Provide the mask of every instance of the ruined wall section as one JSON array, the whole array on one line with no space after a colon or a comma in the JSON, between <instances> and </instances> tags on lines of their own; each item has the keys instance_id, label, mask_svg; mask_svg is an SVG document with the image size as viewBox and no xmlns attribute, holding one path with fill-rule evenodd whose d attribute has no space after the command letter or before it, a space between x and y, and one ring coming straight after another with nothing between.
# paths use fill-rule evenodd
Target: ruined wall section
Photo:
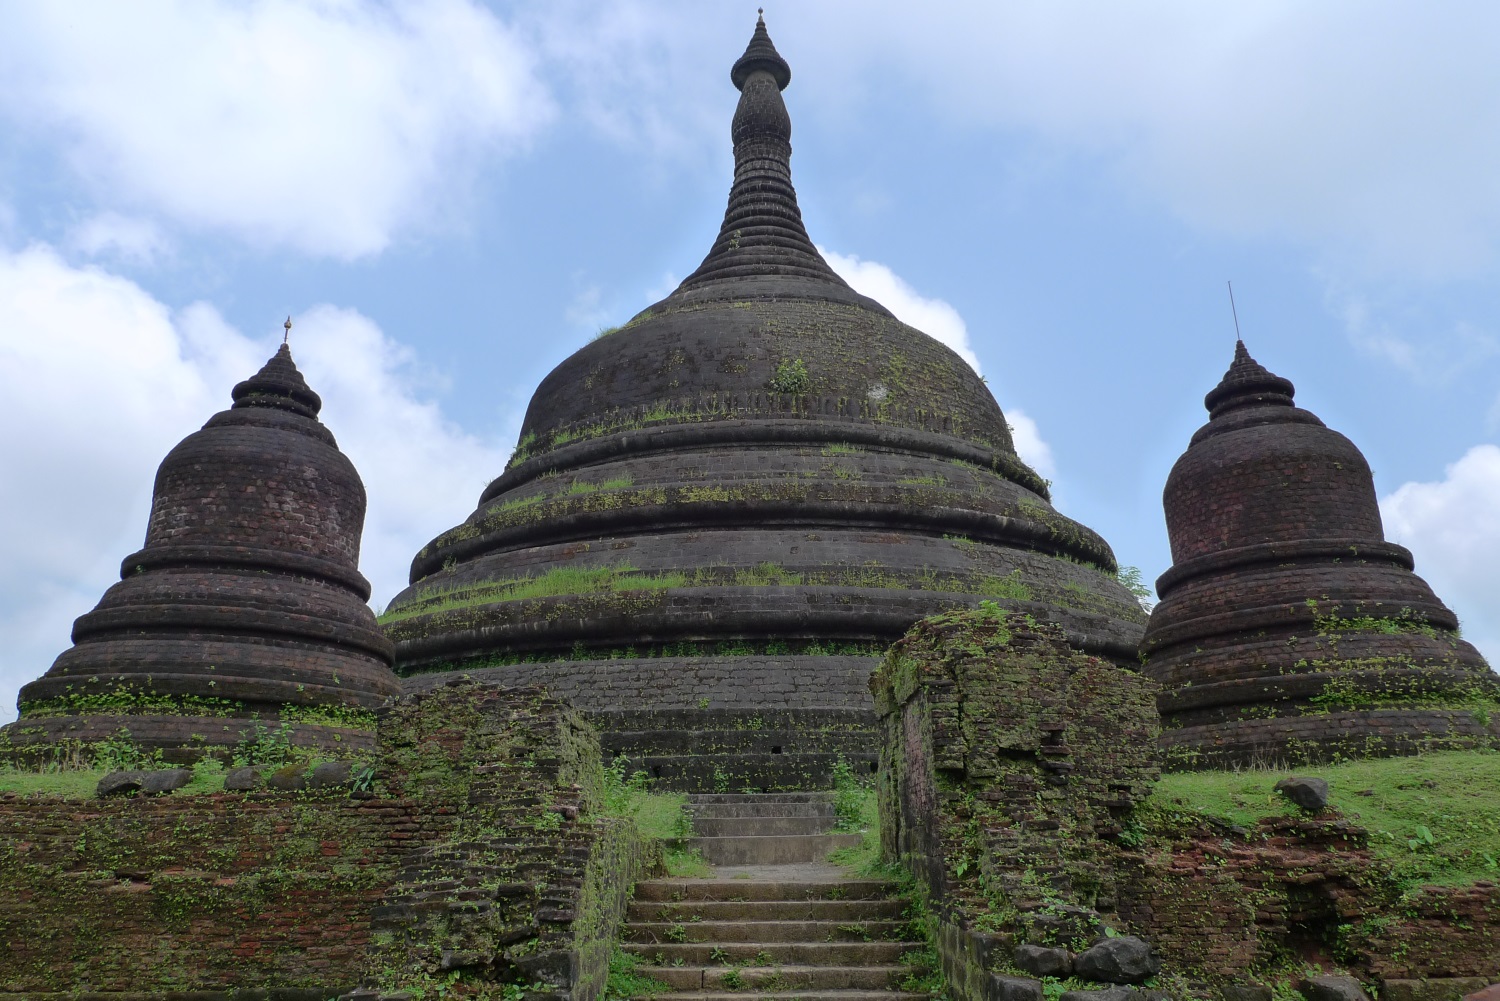
<instances>
[{"instance_id":1,"label":"ruined wall section","mask_svg":"<svg viewBox=\"0 0 1500 1001\"><path fill-rule=\"evenodd\" d=\"M913 871L936 919L944 971L959 998L1003 997L1017 944L1081 951L1110 930L1144 938L1167 973L1214 985L1266 983L1315 961L1338 964L1393 999L1419 997L1418 981L1454 990L1468 979L1500 980L1500 885L1427 886L1406 894L1389 869L1371 853L1367 830L1332 813L1265 818L1252 828L1231 826L1146 799L1157 775L1150 752L1156 733L1156 683L1070 649L1052 629L994 607L925 619L891 649L872 681L883 730L879 785L883 855Z\"/></svg>"},{"instance_id":2,"label":"ruined wall section","mask_svg":"<svg viewBox=\"0 0 1500 1001\"><path fill-rule=\"evenodd\" d=\"M944 971L962 997L984 997L988 972L1007 963L1011 945L1026 942L1083 949L1115 908L1117 875L1100 845L1119 835L1132 805L1145 797L1158 774L1153 759L1158 728L1155 683L1070 647L1055 628L992 606L925 619L892 648L871 682L884 730L879 791L884 853L904 860L917 877L938 920Z\"/></svg>"},{"instance_id":3,"label":"ruined wall section","mask_svg":"<svg viewBox=\"0 0 1500 1001\"><path fill-rule=\"evenodd\" d=\"M323 1000L358 986L394 990L463 983L472 997L502 992L505 982L524 984L535 997L593 999L602 987L609 939L623 911L628 886L645 864L646 849L630 824L597 815L601 779L597 737L573 710L538 691L463 684L405 700L381 712L382 747L370 788L362 790L233 793L80 801L8 795L0 799L0 942L0 992L205 991L208 999L242 989L276 989Z\"/></svg>"}]
</instances>

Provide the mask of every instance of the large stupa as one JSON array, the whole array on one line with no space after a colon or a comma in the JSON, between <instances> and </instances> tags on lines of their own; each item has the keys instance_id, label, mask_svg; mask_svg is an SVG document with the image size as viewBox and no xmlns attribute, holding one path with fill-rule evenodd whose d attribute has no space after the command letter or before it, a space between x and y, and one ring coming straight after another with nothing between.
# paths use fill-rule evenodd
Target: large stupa
<instances>
[{"instance_id":1,"label":"large stupa","mask_svg":"<svg viewBox=\"0 0 1500 1001\"><path fill-rule=\"evenodd\" d=\"M741 95L732 126L735 172L723 225L703 263L672 294L569 357L544 379L531 401L515 455L464 523L432 540L414 559L410 583L381 616L409 690L464 673L503 683L541 682L593 715L611 752L624 754L666 784L695 789L792 788L825 784L839 756L859 767L874 767L873 714L867 679L883 649L923 615L987 600L1057 622L1078 649L1134 664L1144 615L1117 577L1114 556L1101 537L1052 509L1046 483L1018 458L1003 413L978 376L957 354L849 287L826 263L804 229L789 172L791 123L781 95L791 76L761 22L730 76Z\"/></svg>"},{"instance_id":2,"label":"large stupa","mask_svg":"<svg viewBox=\"0 0 1500 1001\"><path fill-rule=\"evenodd\" d=\"M19 695L20 719L2 732L9 748L37 758L119 737L180 762L265 739L342 754L373 747L373 709L401 688L391 670L392 650L366 603L371 588L357 568L366 499L358 473L318 417L322 400L306 384L284 343L260 371L232 389L233 404L174 447L158 468L144 548L122 560L121 579L73 626L73 645Z\"/></svg>"},{"instance_id":3,"label":"large stupa","mask_svg":"<svg viewBox=\"0 0 1500 1001\"><path fill-rule=\"evenodd\" d=\"M1163 746L1171 765L1207 767L1409 753L1431 748L1495 743L1500 726L1484 709L1500 694L1481 654L1458 635L1456 617L1414 572L1411 552L1385 540L1370 467L1354 443L1293 402L1294 384L1257 364L1240 341L1227 373L1203 401L1211 416L1170 472L1163 499L1174 564L1157 582L1159 600L1141 646L1146 673L1162 683Z\"/></svg>"}]
</instances>

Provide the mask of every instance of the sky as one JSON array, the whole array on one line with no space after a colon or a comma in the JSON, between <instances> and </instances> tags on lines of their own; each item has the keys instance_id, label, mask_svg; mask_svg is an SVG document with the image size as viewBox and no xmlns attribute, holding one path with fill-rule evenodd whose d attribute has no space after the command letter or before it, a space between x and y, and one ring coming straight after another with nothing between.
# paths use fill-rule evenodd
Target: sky
<instances>
[{"instance_id":1,"label":"sky","mask_svg":"<svg viewBox=\"0 0 1500 1001\"><path fill-rule=\"evenodd\" d=\"M270 357L291 314L294 357L325 402L322 417L359 469L370 497L361 563L379 607L403 586L412 554L468 514L513 447L531 390L567 355L666 294L701 261L719 227L731 174L729 67L748 41L757 5L704 0L369 0L154 0L44 4L0 0L0 722L14 717L15 693L68 645L71 619L90 609L143 539L154 469L171 446L229 403L229 389ZM1225 282L1233 280L1241 333L1256 359L1297 384L1297 400L1362 448L1373 468L1386 526L1493 663L1500 663L1500 248L1500 6L1484 2L1413 5L1380 0L1095 3L764 0L769 33L792 68L793 172L809 233L849 282L960 353L983 374L1017 433L1018 451L1052 482L1057 508L1098 531L1150 581L1171 565L1160 492L1232 355L1235 332Z\"/></svg>"}]
</instances>

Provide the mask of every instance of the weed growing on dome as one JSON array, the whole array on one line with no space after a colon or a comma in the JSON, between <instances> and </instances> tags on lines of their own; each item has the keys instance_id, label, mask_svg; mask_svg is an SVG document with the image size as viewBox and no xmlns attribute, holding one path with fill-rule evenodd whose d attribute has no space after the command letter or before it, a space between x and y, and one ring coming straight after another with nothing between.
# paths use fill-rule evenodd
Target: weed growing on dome
<instances>
[{"instance_id":1,"label":"weed growing on dome","mask_svg":"<svg viewBox=\"0 0 1500 1001\"><path fill-rule=\"evenodd\" d=\"M485 582L468 587L460 587L419 592L413 600L396 609L388 609L379 621L384 625L413 617L494 602L558 596L630 591L657 590L686 586L689 581L688 575L678 572L651 574L639 572L627 563L612 566L588 568L560 567L536 577L511 578Z\"/></svg>"},{"instance_id":2,"label":"weed growing on dome","mask_svg":"<svg viewBox=\"0 0 1500 1001\"><path fill-rule=\"evenodd\" d=\"M802 359L783 359L778 365L775 373L768 383L768 387L775 392L785 394L799 394L807 392L811 387L811 377Z\"/></svg>"}]
</instances>

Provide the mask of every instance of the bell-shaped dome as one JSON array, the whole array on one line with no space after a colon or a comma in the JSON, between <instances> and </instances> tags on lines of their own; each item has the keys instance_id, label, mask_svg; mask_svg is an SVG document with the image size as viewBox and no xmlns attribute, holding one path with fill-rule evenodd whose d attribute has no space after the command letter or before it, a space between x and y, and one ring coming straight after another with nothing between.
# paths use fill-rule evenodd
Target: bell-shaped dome
<instances>
[{"instance_id":1,"label":"bell-shaped dome","mask_svg":"<svg viewBox=\"0 0 1500 1001\"><path fill-rule=\"evenodd\" d=\"M322 401L305 384L284 344L260 372L233 389L234 403L176 446L158 468L145 547L122 562L122 580L107 591L96 608L75 621L72 646L42 678L23 688L12 743L86 742L113 736L123 726L137 743L188 758L205 746L237 744L259 723L273 730L285 722L294 743L356 749L372 737L361 713L401 689L390 669L394 653L366 604L370 588L357 567L366 496L357 472L317 417Z\"/></svg>"},{"instance_id":2,"label":"bell-shaped dome","mask_svg":"<svg viewBox=\"0 0 1500 1001\"><path fill-rule=\"evenodd\" d=\"M976 373L955 353L852 289L830 269L804 230L790 174L790 121L780 92L791 76L761 24L731 77L742 92L733 127L735 173L721 230L699 268L665 299L563 361L537 388L511 466L483 492L476 512L416 555L410 587L391 602L383 620L410 688L462 671L509 683L540 682L593 713L611 750L631 755L683 788L712 788L718 774L733 789L822 784L837 757L873 762L873 716L867 682L879 652L925 614L990 599L1060 622L1078 646L1123 661L1132 660L1143 616L1115 577L1114 556L1100 537L1051 508L1045 483L1016 456L1004 415Z\"/></svg>"},{"instance_id":3,"label":"bell-shaped dome","mask_svg":"<svg viewBox=\"0 0 1500 1001\"><path fill-rule=\"evenodd\" d=\"M1316 416L1293 405L1293 384L1261 368L1238 342L1234 359L1222 382L1204 398L1212 419L1192 437L1190 446L1170 472L1164 495L1174 563L1252 545L1317 538L1384 539L1371 471L1362 454L1346 437L1326 427Z\"/></svg>"},{"instance_id":4,"label":"bell-shaped dome","mask_svg":"<svg viewBox=\"0 0 1500 1001\"><path fill-rule=\"evenodd\" d=\"M1414 572L1410 552L1384 540L1371 470L1354 444L1293 403L1294 385L1257 364L1240 342L1225 378L1204 399L1211 416L1171 471L1163 496L1174 565L1158 581L1159 600L1141 645L1147 673L1163 683L1164 744L1172 761L1186 766L1412 752L1429 746L1478 744L1493 738L1466 705L1490 690L1491 676L1478 651L1458 637L1456 618Z\"/></svg>"}]
</instances>

